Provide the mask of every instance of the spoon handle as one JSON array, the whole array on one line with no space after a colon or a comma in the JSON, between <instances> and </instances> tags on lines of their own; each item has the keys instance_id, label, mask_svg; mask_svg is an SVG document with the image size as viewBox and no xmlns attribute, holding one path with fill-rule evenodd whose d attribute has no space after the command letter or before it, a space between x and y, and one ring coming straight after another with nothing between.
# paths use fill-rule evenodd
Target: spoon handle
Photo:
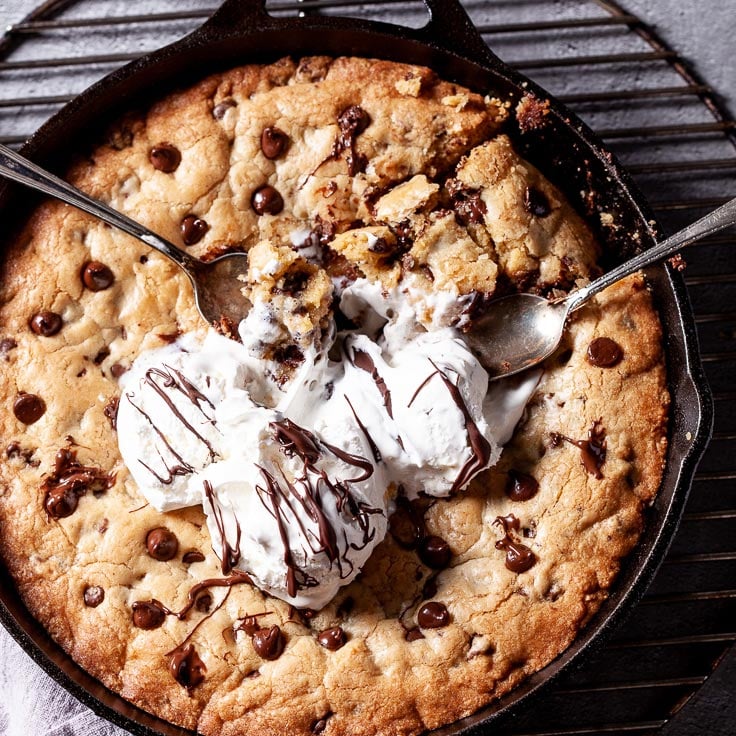
<instances>
[{"instance_id":1,"label":"spoon handle","mask_svg":"<svg viewBox=\"0 0 736 736\"><path fill-rule=\"evenodd\" d=\"M612 284L648 265L673 255L682 248L691 244L711 234L736 224L736 198L735 198L651 248L630 259L587 285L573 292L566 300L569 311L573 311L581 306L593 296Z\"/></svg>"},{"instance_id":2,"label":"spoon handle","mask_svg":"<svg viewBox=\"0 0 736 736\"><path fill-rule=\"evenodd\" d=\"M135 237L169 258L181 267L188 273L196 269L198 261L135 221L77 189L71 185L46 171L14 151L0 144L0 176L10 179L70 204Z\"/></svg>"}]
</instances>

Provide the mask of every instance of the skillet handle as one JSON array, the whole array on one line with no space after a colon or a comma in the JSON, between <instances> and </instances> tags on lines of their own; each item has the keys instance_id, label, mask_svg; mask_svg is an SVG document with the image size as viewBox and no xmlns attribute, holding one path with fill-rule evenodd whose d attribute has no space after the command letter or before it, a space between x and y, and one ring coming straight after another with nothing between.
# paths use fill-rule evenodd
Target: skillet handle
<instances>
[{"instance_id":1,"label":"skillet handle","mask_svg":"<svg viewBox=\"0 0 736 736\"><path fill-rule=\"evenodd\" d=\"M463 56L482 65L489 65L495 68L503 63L490 49L473 23L460 0L423 0L430 15L428 24L412 33L422 42L441 47L453 54Z\"/></svg>"},{"instance_id":2,"label":"skillet handle","mask_svg":"<svg viewBox=\"0 0 736 736\"><path fill-rule=\"evenodd\" d=\"M429 22L420 29L402 28L403 35L434 47L438 47L455 55L463 56L482 65L490 65L494 67L502 63L489 49L459 0L423 0L429 15ZM218 9L202 27L203 31L210 28L219 32L226 31L234 31L240 28L259 30L289 25L296 19L275 18L267 13L265 6L267 0L225 0ZM349 21L357 28L362 24L359 20ZM312 21L319 16L311 16Z\"/></svg>"}]
</instances>

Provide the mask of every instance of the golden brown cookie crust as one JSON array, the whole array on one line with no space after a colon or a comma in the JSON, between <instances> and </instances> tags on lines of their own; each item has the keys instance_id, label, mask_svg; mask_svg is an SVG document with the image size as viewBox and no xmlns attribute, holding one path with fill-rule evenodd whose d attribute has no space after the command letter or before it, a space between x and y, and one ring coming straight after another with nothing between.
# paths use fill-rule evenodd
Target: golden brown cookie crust
<instances>
[{"instance_id":1,"label":"golden brown cookie crust","mask_svg":"<svg viewBox=\"0 0 736 736\"><path fill-rule=\"evenodd\" d=\"M550 359L518 430L497 467L480 475L466 491L451 499L424 503L427 532L445 538L453 553L451 565L436 575L389 534L357 579L311 619L247 584L205 590L211 596L182 619L167 615L162 627L146 631L133 625L132 603L156 599L175 612L183 608L194 583L222 575L199 507L162 514L147 505L120 459L115 431L105 410L119 393L117 377L145 349L161 346L183 332L203 332L185 275L146 247L58 202L39 207L5 257L0 292L0 375L0 551L29 610L77 662L114 691L160 717L210 736L236 734L417 734L473 712L558 656L598 608L643 528L642 511L656 495L665 454L668 399L660 323L643 280L637 275L613 287L578 312L560 350ZM137 219L198 257L234 248L284 255L285 270L249 289L282 289L303 237L322 249L324 268L307 267L302 309L293 312L288 327L305 339L324 327L329 305L328 278L368 277L394 287L410 273L428 288L457 287L459 295L493 294L500 280L542 292L586 280L595 270L598 248L589 230L554 186L515 153L500 129L507 113L503 104L437 79L428 69L374 60L313 58L240 68L214 76L115 126L104 143L69 173L74 184ZM43 485L61 448L72 449L80 462L115 477L111 488L82 495L73 514L56 520L45 513ZM513 513L520 521L519 537L536 555L536 564L521 574L506 569L496 518ZM363 169L350 176L346 149L334 154L340 114L358 104L371 119L354 144ZM175 681L169 669L170 653L188 640L206 666L205 680L189 690ZM279 625L287 643L282 656L264 661L239 623L257 613L260 626ZM410 642L423 589L449 610L450 623ZM582 465L581 450L556 435L583 442L595 425L605 432L606 454L599 479ZM180 550L171 561L154 560L146 551L146 532L163 525L177 536ZM622 360L610 369L592 365L585 353L595 337L613 338L622 350ZM530 501L512 501L504 491L511 470L534 475L540 488ZM13 416L13 403L20 391L42 397L47 411L27 426ZM100 261L114 273L114 283L100 292L85 288L79 274L89 261ZM268 184L284 199L281 213L259 215L251 205L254 192ZM274 125L289 138L284 154L272 160L260 150L262 129ZM29 330L30 317L49 309L64 320L59 333L46 337ZM165 143L181 152L180 164L170 173L153 168L150 149ZM203 219L208 227L200 241L185 247L180 223L188 214ZM316 634L335 625L344 628L348 643L334 652L319 645ZM529 187L542 193L551 212L534 216L525 201ZM105 599L95 607L84 604L85 589L102 587ZM206 559L184 563L185 552L199 550Z\"/></svg>"}]
</instances>

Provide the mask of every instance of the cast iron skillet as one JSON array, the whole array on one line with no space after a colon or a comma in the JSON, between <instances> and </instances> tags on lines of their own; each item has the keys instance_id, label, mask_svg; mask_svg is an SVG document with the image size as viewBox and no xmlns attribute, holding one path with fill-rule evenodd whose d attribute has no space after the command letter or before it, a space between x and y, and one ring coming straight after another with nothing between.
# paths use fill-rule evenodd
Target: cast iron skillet
<instances>
[{"instance_id":1,"label":"cast iron skillet","mask_svg":"<svg viewBox=\"0 0 736 736\"><path fill-rule=\"evenodd\" d=\"M487 47L457 0L424 0L431 16L426 27L416 30L376 22L328 17L273 18L266 13L263 0L226 0L213 17L189 37L121 68L88 89L47 122L24 146L23 154L63 174L69 152L85 150L86 141L99 139L104 123L211 72L250 62L269 62L281 57L317 54L376 57L429 66L445 79L516 102L529 93L550 104L543 126L523 131L514 120L507 129L518 150L560 186L605 244L607 266L654 242L654 219L641 194L587 127L534 84L502 63ZM664 556L682 512L696 466L708 440L712 422L712 403L698 355L694 325L682 279L662 265L647 272L664 326L669 386L672 396L668 457L660 492L649 512L645 532L634 553L628 558L608 600L575 641L562 655L505 697L473 715L435 732L439 736L479 733L492 721L516 707L554 680L596 642L600 643L640 598ZM94 711L135 734L150 736L183 736L192 734L139 710L105 688L72 661L30 615L21 602L7 571L0 565L0 620L26 651L50 675ZM7 185L0 192L0 210L6 223L18 220L18 191ZM598 212L610 212L618 228L604 231Z\"/></svg>"}]
</instances>

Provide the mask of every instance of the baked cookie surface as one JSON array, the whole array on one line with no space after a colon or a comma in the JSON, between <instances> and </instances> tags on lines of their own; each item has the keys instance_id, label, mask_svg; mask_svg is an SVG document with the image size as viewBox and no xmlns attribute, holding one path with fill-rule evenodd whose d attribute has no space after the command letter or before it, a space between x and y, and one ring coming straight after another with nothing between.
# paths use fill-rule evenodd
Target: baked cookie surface
<instances>
[{"instance_id":1,"label":"baked cookie surface","mask_svg":"<svg viewBox=\"0 0 736 736\"><path fill-rule=\"evenodd\" d=\"M577 312L560 350L546 364L527 410L499 463L451 498L398 502L385 538L357 578L320 611L301 611L221 572L200 507L162 513L147 504L120 458L115 423L120 379L142 352L207 329L196 312L187 278L163 257L63 204L48 201L39 207L5 255L0 286L0 551L29 610L78 663L109 687L145 710L204 734L415 734L454 721L507 692L564 650L599 607L643 528L643 511L656 495L665 456L668 400L660 323L642 277L629 277ZM364 277L392 290L410 278L428 291L450 289L471 306L505 290L530 289L546 294L571 288L596 274L599 248L587 226L555 187L515 152L502 127L509 113L502 102L441 81L428 69L366 59L314 57L240 68L216 75L121 122L91 154L71 167L69 180L199 257L246 249L265 275L245 284L251 295L266 294L282 324L263 349L289 379L295 354L327 331L333 313L332 288Z\"/></svg>"}]
</instances>

